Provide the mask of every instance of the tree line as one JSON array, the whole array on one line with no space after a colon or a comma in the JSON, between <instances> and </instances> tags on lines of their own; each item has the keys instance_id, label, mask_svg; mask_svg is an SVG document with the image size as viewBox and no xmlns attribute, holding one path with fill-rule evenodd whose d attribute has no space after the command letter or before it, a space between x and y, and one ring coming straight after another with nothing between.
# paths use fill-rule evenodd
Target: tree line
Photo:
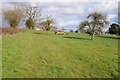
<instances>
[{"instance_id":1,"label":"tree line","mask_svg":"<svg viewBox=\"0 0 120 80\"><path fill-rule=\"evenodd\" d=\"M4 11L4 19L7 20L8 24L9 22L10 27L16 28L19 24L21 21L25 22L26 27L30 29L28 30L31 30L35 28L36 24L37 24L42 27L42 29L46 31L46 33L47 35L47 31L48 31L53 28L57 28L54 26L53 27L53 23L56 21L53 19L51 19L51 16L42 16L41 12L41 8L35 6L27 5L23 5L25 6L20 8L16 7L15 8L10 10ZM80 32L84 32L90 34L91 38L91 40L95 38L93 37L97 34L101 34L103 29L109 24L109 21L107 19L107 15L100 13L96 12L92 12L94 13L90 13L87 17L86 15L86 20L80 23L79 25L79 29L78 29ZM117 24L112 24L107 33L114 34L115 34L119 35L120 33L120 26Z\"/></svg>"},{"instance_id":2,"label":"tree line","mask_svg":"<svg viewBox=\"0 0 120 80\"><path fill-rule=\"evenodd\" d=\"M50 16L45 16L43 17L41 13L41 9L39 7L28 5L23 5L25 6L20 8L16 7L14 9L8 10L3 12L4 19L7 20L7 21L10 26L10 27L14 28L18 28L17 27L21 21L25 22L26 27L30 29L28 30L31 30L35 28L36 24L40 25L38 26L42 26L42 27L46 32L47 35L47 31L48 31L54 26L52 25L54 21L53 18L52 20Z\"/></svg>"}]
</instances>

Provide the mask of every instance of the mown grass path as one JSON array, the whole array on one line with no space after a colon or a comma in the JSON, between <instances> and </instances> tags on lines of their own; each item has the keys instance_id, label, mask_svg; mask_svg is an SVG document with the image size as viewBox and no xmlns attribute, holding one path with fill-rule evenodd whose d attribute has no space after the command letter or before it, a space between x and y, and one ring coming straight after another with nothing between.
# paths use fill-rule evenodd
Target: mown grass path
<instances>
[{"instance_id":1,"label":"mown grass path","mask_svg":"<svg viewBox=\"0 0 120 80\"><path fill-rule=\"evenodd\" d=\"M50 32L47 36L44 32L28 31L29 32L22 33L17 35L4 37L2 39L2 57L3 77L6 78L12 77L29 78L45 78L43 77L52 78L59 78L57 77L64 78L81 78L85 77L89 78L95 77L100 78L109 77L107 78L113 77L117 77L118 75L118 41L117 36L106 36L104 35L100 37L95 37L95 39L93 40L89 40L90 37L87 35L70 33L69 35L56 35Z\"/></svg>"}]
</instances>

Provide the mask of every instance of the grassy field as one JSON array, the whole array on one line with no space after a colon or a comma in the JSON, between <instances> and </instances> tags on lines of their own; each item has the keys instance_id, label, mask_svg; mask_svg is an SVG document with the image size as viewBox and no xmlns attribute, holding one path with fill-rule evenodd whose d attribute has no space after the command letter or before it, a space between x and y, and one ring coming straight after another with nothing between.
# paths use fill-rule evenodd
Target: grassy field
<instances>
[{"instance_id":1,"label":"grassy field","mask_svg":"<svg viewBox=\"0 0 120 80\"><path fill-rule=\"evenodd\" d=\"M2 37L0 35L0 80L2 77Z\"/></svg>"},{"instance_id":2,"label":"grassy field","mask_svg":"<svg viewBox=\"0 0 120 80\"><path fill-rule=\"evenodd\" d=\"M17 35L11 36L6 36L2 38L2 60L3 64L2 75L5 78L19 78L17 77L24 78L44 78L42 77L51 78L59 78L57 77L64 78L106 78L117 77L118 75L118 41L117 36L104 35L95 37L95 39L93 40L89 40L90 36L89 35L81 34L69 33L69 35L56 35L50 32L47 35L43 32L28 31L28 32L21 33Z\"/></svg>"}]
</instances>

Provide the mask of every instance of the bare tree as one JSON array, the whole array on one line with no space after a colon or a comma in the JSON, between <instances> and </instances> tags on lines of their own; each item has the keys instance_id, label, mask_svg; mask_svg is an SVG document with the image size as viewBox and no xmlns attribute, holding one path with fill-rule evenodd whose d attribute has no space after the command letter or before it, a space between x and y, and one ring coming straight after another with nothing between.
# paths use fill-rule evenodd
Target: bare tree
<instances>
[{"instance_id":1,"label":"bare tree","mask_svg":"<svg viewBox=\"0 0 120 80\"><path fill-rule=\"evenodd\" d=\"M4 19L7 20L10 26L11 27L16 28L19 24L22 18L24 17L23 10L20 8L15 7L14 9L9 10L2 12L4 13L3 16L4 14Z\"/></svg>"},{"instance_id":2,"label":"bare tree","mask_svg":"<svg viewBox=\"0 0 120 80\"><path fill-rule=\"evenodd\" d=\"M39 25L41 23L42 19L41 13L41 9L39 7L35 6L28 5L24 5L24 17L26 18L23 18L28 20L24 20L27 21L29 20L27 19L32 19L35 23L35 25L33 26L32 27L32 28L35 27L35 26L38 22Z\"/></svg>"},{"instance_id":3,"label":"bare tree","mask_svg":"<svg viewBox=\"0 0 120 80\"><path fill-rule=\"evenodd\" d=\"M30 19L28 18L32 18L35 22L36 21L43 19L41 17L41 9L39 7L35 6L28 5L24 5L25 14L25 18Z\"/></svg>"}]
</instances>

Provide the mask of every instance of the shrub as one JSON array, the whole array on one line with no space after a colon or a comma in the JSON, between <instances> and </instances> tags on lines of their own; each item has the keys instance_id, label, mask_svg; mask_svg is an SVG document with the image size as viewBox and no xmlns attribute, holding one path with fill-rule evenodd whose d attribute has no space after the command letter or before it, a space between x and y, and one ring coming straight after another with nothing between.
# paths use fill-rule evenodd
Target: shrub
<instances>
[{"instance_id":1,"label":"shrub","mask_svg":"<svg viewBox=\"0 0 120 80\"><path fill-rule=\"evenodd\" d=\"M32 29L34 29L35 23L32 18L29 18L26 22L25 24L27 28Z\"/></svg>"},{"instance_id":2,"label":"shrub","mask_svg":"<svg viewBox=\"0 0 120 80\"><path fill-rule=\"evenodd\" d=\"M15 8L10 10L4 11L4 12L3 16L4 14L4 19L7 20L8 24L9 22L10 27L16 28L19 24L24 15L23 12L24 11L20 8Z\"/></svg>"},{"instance_id":3,"label":"shrub","mask_svg":"<svg viewBox=\"0 0 120 80\"><path fill-rule=\"evenodd\" d=\"M1 28L1 35L12 35L16 34L20 32L24 32L28 30L27 28L20 29L16 28L8 27L6 28Z\"/></svg>"}]
</instances>

